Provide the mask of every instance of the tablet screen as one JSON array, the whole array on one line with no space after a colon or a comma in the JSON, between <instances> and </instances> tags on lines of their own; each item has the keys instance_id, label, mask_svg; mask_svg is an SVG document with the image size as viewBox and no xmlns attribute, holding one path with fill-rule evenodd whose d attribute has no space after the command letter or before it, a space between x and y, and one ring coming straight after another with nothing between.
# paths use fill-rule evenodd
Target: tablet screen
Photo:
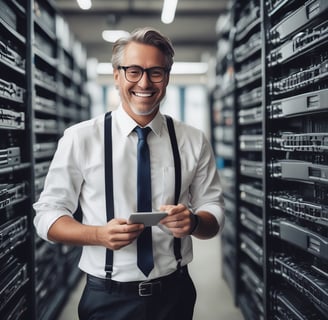
<instances>
[{"instance_id":1,"label":"tablet screen","mask_svg":"<svg viewBox=\"0 0 328 320\"><path fill-rule=\"evenodd\" d=\"M145 225L146 226L153 226L158 224L160 220L164 218L168 214L165 212L134 212L136 213L131 213L131 214L128 220L128 223L141 223Z\"/></svg>"}]
</instances>

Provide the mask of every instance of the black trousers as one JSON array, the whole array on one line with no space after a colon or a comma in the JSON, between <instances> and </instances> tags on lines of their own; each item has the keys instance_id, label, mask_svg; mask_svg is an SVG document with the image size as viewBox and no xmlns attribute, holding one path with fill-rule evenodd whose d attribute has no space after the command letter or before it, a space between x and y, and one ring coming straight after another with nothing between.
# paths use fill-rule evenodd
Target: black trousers
<instances>
[{"instance_id":1,"label":"black trousers","mask_svg":"<svg viewBox=\"0 0 328 320\"><path fill-rule=\"evenodd\" d=\"M141 294L146 296L139 296L138 283L125 284L121 286L120 283L114 282L114 285L108 285L108 281L90 276L87 277L87 282L80 301L78 310L80 320L192 320L194 307L196 299L196 291L194 285L186 267L183 267L182 272L178 271L169 276L153 280L154 286L152 285L141 288Z\"/></svg>"}]
</instances>

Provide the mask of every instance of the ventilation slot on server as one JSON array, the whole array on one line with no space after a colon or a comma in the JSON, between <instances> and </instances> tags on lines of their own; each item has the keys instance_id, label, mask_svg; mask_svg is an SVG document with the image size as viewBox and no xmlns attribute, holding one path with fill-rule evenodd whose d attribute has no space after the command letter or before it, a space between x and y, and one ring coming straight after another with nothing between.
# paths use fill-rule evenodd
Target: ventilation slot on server
<instances>
[{"instance_id":1,"label":"ventilation slot on server","mask_svg":"<svg viewBox=\"0 0 328 320\"><path fill-rule=\"evenodd\" d=\"M297 290L299 294L308 299L318 310L322 310L325 314L328 310L328 293L327 272L325 277L324 273L320 273L312 266L282 254L278 254L273 257L272 268L275 274L279 275L281 277L292 287Z\"/></svg>"}]
</instances>

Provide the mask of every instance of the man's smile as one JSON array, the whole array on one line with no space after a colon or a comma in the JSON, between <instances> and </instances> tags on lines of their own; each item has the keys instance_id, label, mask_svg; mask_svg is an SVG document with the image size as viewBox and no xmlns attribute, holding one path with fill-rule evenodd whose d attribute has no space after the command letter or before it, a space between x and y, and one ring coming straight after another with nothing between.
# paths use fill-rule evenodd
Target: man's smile
<instances>
[{"instance_id":1,"label":"man's smile","mask_svg":"<svg viewBox=\"0 0 328 320\"><path fill-rule=\"evenodd\" d=\"M132 91L133 94L138 97L144 97L142 98L151 97L156 93L152 92L140 92Z\"/></svg>"}]
</instances>

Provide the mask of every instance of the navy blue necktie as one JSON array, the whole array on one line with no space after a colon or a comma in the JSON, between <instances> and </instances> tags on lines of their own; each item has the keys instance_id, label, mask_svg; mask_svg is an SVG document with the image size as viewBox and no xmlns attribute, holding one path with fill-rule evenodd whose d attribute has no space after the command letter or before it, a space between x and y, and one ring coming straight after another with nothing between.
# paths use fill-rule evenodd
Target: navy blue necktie
<instances>
[{"instance_id":1,"label":"navy blue necktie","mask_svg":"<svg viewBox=\"0 0 328 320\"><path fill-rule=\"evenodd\" d=\"M147 135L152 130L148 127L145 128L138 127L134 128L138 135L137 156L138 163L137 176L137 212L152 212L151 180L151 176L150 161L149 150L147 142ZM139 235L137 242L137 264L141 271L147 276L148 276L154 266L152 247L152 234L151 227L145 227L144 231Z\"/></svg>"}]
</instances>

